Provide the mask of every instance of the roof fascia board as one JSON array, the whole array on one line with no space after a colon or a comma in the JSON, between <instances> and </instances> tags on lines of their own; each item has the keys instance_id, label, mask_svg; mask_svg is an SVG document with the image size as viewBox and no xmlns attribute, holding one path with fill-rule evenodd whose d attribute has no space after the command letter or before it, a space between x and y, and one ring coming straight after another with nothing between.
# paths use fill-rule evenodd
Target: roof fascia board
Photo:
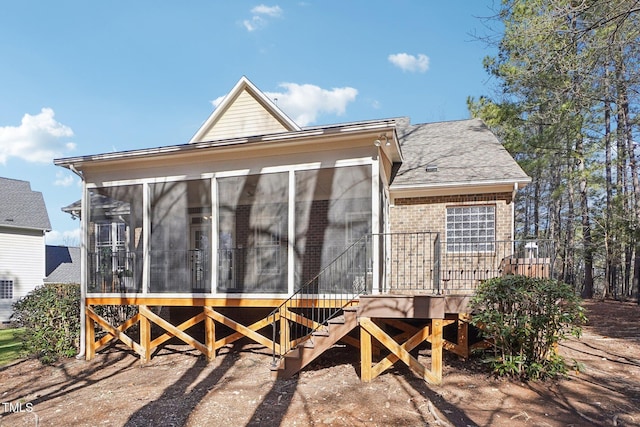
<instances>
[{"instance_id":1,"label":"roof fascia board","mask_svg":"<svg viewBox=\"0 0 640 427\"><path fill-rule=\"evenodd\" d=\"M517 188L522 188L531 182L531 178L520 180L498 180L494 181L462 182L432 185L398 186L390 185L390 194L392 198L429 197L435 196L456 195L483 194L501 192L513 192L514 188L514 184L517 184Z\"/></svg>"},{"instance_id":2,"label":"roof fascia board","mask_svg":"<svg viewBox=\"0 0 640 427\"><path fill-rule=\"evenodd\" d=\"M3 230L14 230L21 231L19 230L25 231L23 230L31 231L50 232L51 228L36 227L28 226L17 226L4 224L0 224L0 232Z\"/></svg>"},{"instance_id":3,"label":"roof fascia board","mask_svg":"<svg viewBox=\"0 0 640 427\"><path fill-rule=\"evenodd\" d=\"M82 163L93 162L112 161L147 158L174 153L181 153L185 154L205 149L236 148L236 149L253 148L257 145L266 143L279 145L289 143L294 144L303 143L313 138L328 138L337 139L346 137L354 137L374 133L383 130L393 131L394 127L393 121L385 120L384 121L368 122L360 125L354 124L349 124L342 127L331 126L324 128L317 128L252 137L234 138L234 139L196 143L117 152L66 158L54 159L54 165L70 168L72 165L78 169Z\"/></svg>"}]
</instances>

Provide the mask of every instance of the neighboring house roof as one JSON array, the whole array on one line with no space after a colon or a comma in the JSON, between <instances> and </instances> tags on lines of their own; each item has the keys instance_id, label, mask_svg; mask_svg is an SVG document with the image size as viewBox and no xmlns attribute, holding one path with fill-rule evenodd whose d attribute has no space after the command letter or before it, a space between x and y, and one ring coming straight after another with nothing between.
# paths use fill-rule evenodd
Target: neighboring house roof
<instances>
[{"instance_id":1,"label":"neighboring house roof","mask_svg":"<svg viewBox=\"0 0 640 427\"><path fill-rule=\"evenodd\" d=\"M46 274L45 283L80 283L81 276L80 257L80 247L52 246L46 245Z\"/></svg>"},{"instance_id":2,"label":"neighboring house roof","mask_svg":"<svg viewBox=\"0 0 640 427\"><path fill-rule=\"evenodd\" d=\"M106 196L90 192L90 202L92 206L99 206L106 211L104 213L110 216L122 215L126 215L130 213L130 207L129 203L122 202ZM67 206L61 208L62 211L71 215L73 219L77 218L81 218L81 204L82 200L77 200L77 201Z\"/></svg>"},{"instance_id":3,"label":"neighboring house roof","mask_svg":"<svg viewBox=\"0 0 640 427\"><path fill-rule=\"evenodd\" d=\"M41 192L32 191L28 181L24 181L6 178L0 178L0 226L34 229L46 231L51 230L51 226L43 196Z\"/></svg>"},{"instance_id":4,"label":"neighboring house roof","mask_svg":"<svg viewBox=\"0 0 640 427\"><path fill-rule=\"evenodd\" d=\"M397 121L397 131L404 159L393 179L391 189L426 187L456 187L466 185L514 184L525 185L531 180L515 161L496 137L480 119L473 119L445 122L410 125L408 118Z\"/></svg>"}]
</instances>

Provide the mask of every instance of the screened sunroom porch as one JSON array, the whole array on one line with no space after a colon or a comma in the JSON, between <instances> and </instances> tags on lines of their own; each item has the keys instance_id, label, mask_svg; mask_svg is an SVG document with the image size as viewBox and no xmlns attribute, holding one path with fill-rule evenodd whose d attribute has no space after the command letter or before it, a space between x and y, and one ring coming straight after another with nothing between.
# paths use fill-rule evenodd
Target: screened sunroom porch
<instances>
[{"instance_id":1,"label":"screened sunroom porch","mask_svg":"<svg viewBox=\"0 0 640 427\"><path fill-rule=\"evenodd\" d=\"M373 221L381 222L380 193L384 191L379 179L373 179L372 164L356 161L329 168L314 167L278 168L253 174L244 171L217 173L201 179L150 180L146 182L101 186L88 185L86 199L86 285L88 294L170 294L190 296L194 294L215 295L261 294L286 295L294 292L357 240L373 232ZM373 250L371 246L345 274L373 273Z\"/></svg>"}]
</instances>

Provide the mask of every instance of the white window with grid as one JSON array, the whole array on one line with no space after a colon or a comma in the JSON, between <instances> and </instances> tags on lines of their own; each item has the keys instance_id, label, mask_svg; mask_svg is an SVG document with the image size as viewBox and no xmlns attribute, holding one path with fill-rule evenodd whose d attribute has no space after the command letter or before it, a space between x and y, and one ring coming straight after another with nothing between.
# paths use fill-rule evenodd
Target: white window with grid
<instances>
[{"instance_id":1,"label":"white window with grid","mask_svg":"<svg viewBox=\"0 0 640 427\"><path fill-rule=\"evenodd\" d=\"M101 248L106 247L110 248L114 251L122 250L126 245L126 224L121 222L108 222L104 223L96 223L96 244L97 248Z\"/></svg>"},{"instance_id":2,"label":"white window with grid","mask_svg":"<svg viewBox=\"0 0 640 427\"><path fill-rule=\"evenodd\" d=\"M13 280L0 280L0 300L11 300L13 299L14 291L14 284Z\"/></svg>"},{"instance_id":3,"label":"white window with grid","mask_svg":"<svg viewBox=\"0 0 640 427\"><path fill-rule=\"evenodd\" d=\"M495 249L495 206L488 205L486 206L466 206L448 207L446 214L446 244L447 252L455 253L474 252L493 252Z\"/></svg>"}]
</instances>

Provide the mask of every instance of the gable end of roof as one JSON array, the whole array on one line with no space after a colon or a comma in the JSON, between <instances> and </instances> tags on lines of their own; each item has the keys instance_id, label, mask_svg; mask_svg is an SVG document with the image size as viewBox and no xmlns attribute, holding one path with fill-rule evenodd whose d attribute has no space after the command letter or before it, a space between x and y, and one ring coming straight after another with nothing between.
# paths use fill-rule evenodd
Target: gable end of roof
<instances>
[{"instance_id":1,"label":"gable end of roof","mask_svg":"<svg viewBox=\"0 0 640 427\"><path fill-rule=\"evenodd\" d=\"M270 99L250 81L244 75L234 87L224 98L209 117L191 139L190 143L210 141L241 137L246 137L302 130L299 126L292 120Z\"/></svg>"}]
</instances>

